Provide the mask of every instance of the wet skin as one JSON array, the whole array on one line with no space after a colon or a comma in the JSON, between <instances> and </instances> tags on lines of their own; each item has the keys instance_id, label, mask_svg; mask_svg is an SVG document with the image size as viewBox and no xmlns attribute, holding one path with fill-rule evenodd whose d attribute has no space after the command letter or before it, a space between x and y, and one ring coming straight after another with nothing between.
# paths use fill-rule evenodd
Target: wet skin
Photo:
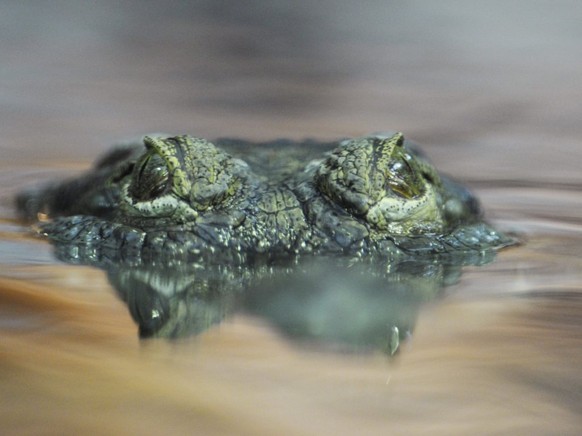
<instances>
[{"instance_id":1,"label":"wet skin","mask_svg":"<svg viewBox=\"0 0 582 436\"><path fill-rule=\"evenodd\" d=\"M258 144L237 140L218 140L216 145L206 140L189 136L144 138L144 144L116 148L102 158L90 172L77 178L23 193L17 200L18 207L24 217L48 216L49 220L40 224L40 232L56 243L110 250L122 250L129 259L160 256L166 259L186 259L210 256L227 261L244 261L257 256L281 257L306 254L365 256L378 256L385 259L424 255L460 255L491 250L511 244L512 240L485 223L477 200L466 188L439 173L425 158L406 143L401 132L390 136L371 136L324 144L313 142L296 143L281 141Z\"/></svg>"}]
</instances>

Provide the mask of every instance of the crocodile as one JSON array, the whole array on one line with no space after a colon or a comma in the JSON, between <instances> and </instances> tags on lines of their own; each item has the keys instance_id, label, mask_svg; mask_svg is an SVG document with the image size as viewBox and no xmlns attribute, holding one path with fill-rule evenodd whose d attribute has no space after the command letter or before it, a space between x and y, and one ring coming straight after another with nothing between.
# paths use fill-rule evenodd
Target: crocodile
<instances>
[{"instance_id":1,"label":"crocodile","mask_svg":"<svg viewBox=\"0 0 582 436\"><path fill-rule=\"evenodd\" d=\"M416 258L420 256L473 256L513 244L515 240L485 223L478 199L463 185L438 172L421 151L400 133L367 136L330 142L277 140L261 143L235 139L208 140L189 136L145 135L142 144L134 143L118 146L99 159L90 171L78 177L23 192L17 198L17 207L23 217L30 219L40 218L39 233L62 246L112 253L130 260L156 259L165 262L205 259L220 262L244 263L259 258L283 258L305 255L371 256L386 259Z\"/></svg>"},{"instance_id":2,"label":"crocodile","mask_svg":"<svg viewBox=\"0 0 582 436\"><path fill-rule=\"evenodd\" d=\"M88 265L104 269L111 284L139 326L139 336L175 338L199 334L238 311L262 318L292 339L350 350L377 349L392 357L412 333L420 304L439 297L443 288L457 282L464 264L478 265L490 262L498 249L517 243L515 239L486 224L477 198L463 185L438 172L416 145L397 133L326 142L279 140L259 143L238 139L218 139L212 142L189 136L149 135L140 141L116 146L97 161L91 170L82 175L22 192L17 198L17 208L23 218L34 221L38 232L52 240L57 258L68 263Z\"/></svg>"}]
</instances>

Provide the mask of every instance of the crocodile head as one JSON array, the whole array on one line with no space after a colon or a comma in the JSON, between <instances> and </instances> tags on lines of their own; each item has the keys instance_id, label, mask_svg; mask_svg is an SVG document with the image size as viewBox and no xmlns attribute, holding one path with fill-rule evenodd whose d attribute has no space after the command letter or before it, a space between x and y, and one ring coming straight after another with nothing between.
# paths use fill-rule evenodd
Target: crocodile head
<instances>
[{"instance_id":1,"label":"crocodile head","mask_svg":"<svg viewBox=\"0 0 582 436\"><path fill-rule=\"evenodd\" d=\"M346 141L333 151L321 165L315 176L315 182L319 190L331 200L340 205L353 215L365 221L373 232L403 235L434 233L442 231L446 224L441 195L442 183L439 174L430 164L404 146L404 139L401 132L389 137L364 137Z\"/></svg>"},{"instance_id":2,"label":"crocodile head","mask_svg":"<svg viewBox=\"0 0 582 436\"><path fill-rule=\"evenodd\" d=\"M463 186L438 173L420 154L409 147L399 132L391 137L372 136L343 141L321 159L312 158L319 150L319 143L287 143L283 149L278 142L259 144L249 143L225 148L229 141L218 142L222 147L250 163L234 157L205 140L186 136L145 138L145 149L139 144L112 150L89 174L22 195L18 201L28 216L46 210L56 219L41 225L41 233L68 246L76 245L102 248L107 252L118 249L124 256L163 254L206 257L221 247L224 261L242 261L258 253L279 256L294 253L377 253L386 257L404 252L445 253L499 248L516 242L483 223L477 199Z\"/></svg>"},{"instance_id":3,"label":"crocodile head","mask_svg":"<svg viewBox=\"0 0 582 436\"><path fill-rule=\"evenodd\" d=\"M137 160L130 175L124 182L121 189L121 206L122 214L131 220L150 219L161 220L168 219L177 224L194 221L203 213L225 211L232 207L242 199L248 172L248 167L243 161L233 158L206 140L187 136L179 136L170 138L144 137L146 152Z\"/></svg>"}]
</instances>

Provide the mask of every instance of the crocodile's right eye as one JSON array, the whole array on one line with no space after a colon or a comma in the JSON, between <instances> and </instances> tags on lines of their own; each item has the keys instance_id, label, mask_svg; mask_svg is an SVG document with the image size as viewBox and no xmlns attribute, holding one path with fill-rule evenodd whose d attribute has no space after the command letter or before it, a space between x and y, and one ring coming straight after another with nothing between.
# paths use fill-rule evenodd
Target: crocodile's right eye
<instances>
[{"instance_id":1,"label":"crocodile's right eye","mask_svg":"<svg viewBox=\"0 0 582 436\"><path fill-rule=\"evenodd\" d=\"M132 181L129 190L130 195L137 201L145 201L154 199L169 191L171 186L168 168L165 161L157 154L150 154L137 163L134 169Z\"/></svg>"}]
</instances>

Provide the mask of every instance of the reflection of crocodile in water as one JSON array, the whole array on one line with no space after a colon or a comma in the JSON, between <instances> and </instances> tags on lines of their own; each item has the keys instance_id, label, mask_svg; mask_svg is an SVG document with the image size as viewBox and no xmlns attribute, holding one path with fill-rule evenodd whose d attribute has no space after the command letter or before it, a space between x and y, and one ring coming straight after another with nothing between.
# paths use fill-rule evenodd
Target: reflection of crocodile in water
<instances>
[{"instance_id":1,"label":"reflection of crocodile in water","mask_svg":"<svg viewBox=\"0 0 582 436\"><path fill-rule=\"evenodd\" d=\"M199 334L220 323L229 316L240 312L262 319L291 339L347 351L379 350L391 356L398 351L401 343L411 335L421 305L440 296L443 287L456 283L461 273L461 265L443 262L417 261L386 263L341 257L325 258L308 256L292 263L279 262L238 267L205 262L166 266L129 266L112 263L98 265L107 270L109 280L139 326L140 337L182 338ZM489 258L481 258L480 262L487 262Z\"/></svg>"},{"instance_id":2,"label":"reflection of crocodile in water","mask_svg":"<svg viewBox=\"0 0 582 436\"><path fill-rule=\"evenodd\" d=\"M263 317L292 337L334 343L347 348L380 348L392 355L413 327L419 304L438 295L443 286L455 282L463 265L490 262L497 249L515 242L483 222L477 200L467 189L439 173L399 133L391 136L373 136L332 143L277 141L256 144L240 140L217 140L216 146L207 141L186 136L170 138L157 136L144 138L145 147L136 144L118 147L103 157L89 173L74 179L23 192L17 199L18 210L27 219L42 217L39 230L54 243L57 257L70 263L93 265L107 270L110 281L140 326L141 336L181 337L201 332L220 321L228 314L238 310Z\"/></svg>"},{"instance_id":3,"label":"reflection of crocodile in water","mask_svg":"<svg viewBox=\"0 0 582 436\"><path fill-rule=\"evenodd\" d=\"M305 254L373 255L387 260L428 254L461 255L507 246L513 241L483 222L477 200L468 190L436 171L419 152L413 150L399 133L391 136L373 136L326 144L312 142L294 143L285 141L257 144L236 140L218 140L219 147L205 140L185 136L169 138L145 137L145 148L134 145L117 148L102 158L91 172L78 178L21 194L17 200L20 212L29 219L43 214L55 220L41 224L41 232L57 243L116 252L127 259L181 260L210 256L243 263L254 257L282 257Z\"/></svg>"}]
</instances>

